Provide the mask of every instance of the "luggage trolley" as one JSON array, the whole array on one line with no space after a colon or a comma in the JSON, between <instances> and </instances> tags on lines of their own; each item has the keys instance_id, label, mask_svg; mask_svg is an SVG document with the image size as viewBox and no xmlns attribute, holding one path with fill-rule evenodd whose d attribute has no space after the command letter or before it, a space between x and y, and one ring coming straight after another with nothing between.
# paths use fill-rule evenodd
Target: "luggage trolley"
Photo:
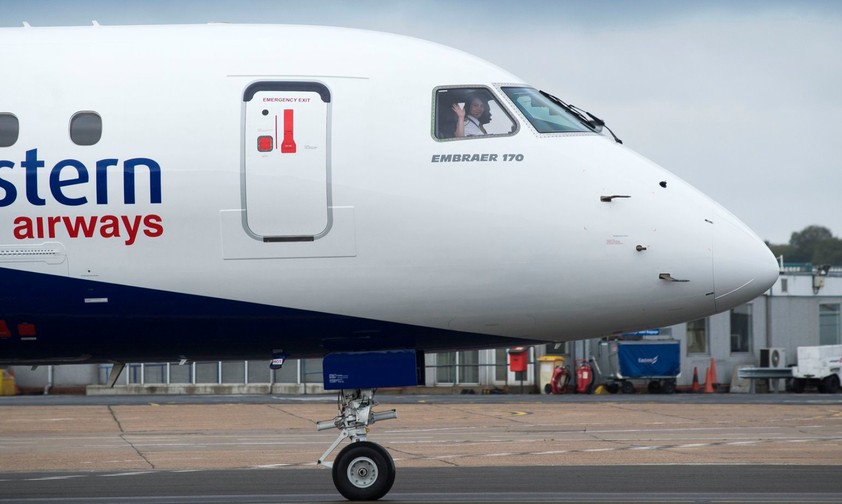
<instances>
[{"instance_id":1,"label":"luggage trolley","mask_svg":"<svg viewBox=\"0 0 842 504\"><path fill-rule=\"evenodd\" d=\"M680 374L680 341L671 339L663 340L608 340L600 341L595 359L597 370L609 391L615 393L620 390L624 393L634 393L636 389L632 380L649 380L647 388L650 393L674 393L676 385L676 379Z\"/></svg>"}]
</instances>

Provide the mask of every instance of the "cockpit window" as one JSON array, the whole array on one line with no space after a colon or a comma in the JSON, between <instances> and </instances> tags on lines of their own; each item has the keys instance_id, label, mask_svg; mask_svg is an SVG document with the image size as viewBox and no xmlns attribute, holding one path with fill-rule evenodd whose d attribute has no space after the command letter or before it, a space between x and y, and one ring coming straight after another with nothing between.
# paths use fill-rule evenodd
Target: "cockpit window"
<instances>
[{"instance_id":1,"label":"cockpit window","mask_svg":"<svg viewBox=\"0 0 842 504\"><path fill-rule=\"evenodd\" d=\"M517 130L517 124L494 97L489 89L482 87L448 87L435 89L434 129L433 133L435 138L442 140L464 138L478 138L490 136L502 136L514 134Z\"/></svg>"},{"instance_id":2,"label":"cockpit window","mask_svg":"<svg viewBox=\"0 0 842 504\"><path fill-rule=\"evenodd\" d=\"M539 133L595 132L573 114L534 88L522 87L502 87L503 92L507 95L525 117Z\"/></svg>"}]
</instances>

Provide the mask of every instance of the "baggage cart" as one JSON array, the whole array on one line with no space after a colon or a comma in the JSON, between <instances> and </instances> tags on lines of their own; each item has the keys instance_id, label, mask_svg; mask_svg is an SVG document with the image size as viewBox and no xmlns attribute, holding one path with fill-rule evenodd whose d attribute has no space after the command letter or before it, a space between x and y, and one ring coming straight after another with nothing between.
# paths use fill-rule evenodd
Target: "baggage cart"
<instances>
[{"instance_id":1,"label":"baggage cart","mask_svg":"<svg viewBox=\"0 0 842 504\"><path fill-rule=\"evenodd\" d=\"M597 365L597 371L610 392L634 393L636 389L633 380L648 380L647 388L649 392L674 393L676 385L676 379L680 374L680 341L663 339L659 340L610 340L600 341L594 361Z\"/></svg>"}]
</instances>

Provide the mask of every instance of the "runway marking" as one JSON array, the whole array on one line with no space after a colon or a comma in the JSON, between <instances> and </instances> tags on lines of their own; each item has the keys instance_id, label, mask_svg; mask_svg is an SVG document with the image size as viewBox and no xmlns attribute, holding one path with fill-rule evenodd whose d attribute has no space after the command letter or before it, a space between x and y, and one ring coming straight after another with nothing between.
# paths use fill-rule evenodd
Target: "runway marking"
<instances>
[{"instance_id":1,"label":"runway marking","mask_svg":"<svg viewBox=\"0 0 842 504\"><path fill-rule=\"evenodd\" d=\"M104 474L99 475L97 476L106 477L111 477L130 476L150 474L151 473L155 471L138 471L136 472L126 472L122 473Z\"/></svg>"},{"instance_id":2,"label":"runway marking","mask_svg":"<svg viewBox=\"0 0 842 504\"><path fill-rule=\"evenodd\" d=\"M85 477L87 475L66 475L62 476L57 476L47 477L35 478L24 480L27 481L40 481L59 480L63 480L75 478Z\"/></svg>"},{"instance_id":3,"label":"runway marking","mask_svg":"<svg viewBox=\"0 0 842 504\"><path fill-rule=\"evenodd\" d=\"M536 452L532 451L516 452L503 452L483 454L453 454L444 456L426 457L414 457L410 456L399 460L435 460L478 457L497 457L550 455L578 453L595 453L650 450L665 451L682 448L696 448L726 446L741 446L780 442L835 442L842 441L841 437L832 437L830 438L818 438L791 440L774 439L730 442L724 441L708 443L694 443L674 445L634 446L557 450L553 450Z\"/></svg>"},{"instance_id":4,"label":"runway marking","mask_svg":"<svg viewBox=\"0 0 842 504\"><path fill-rule=\"evenodd\" d=\"M564 432L584 432L590 434L599 433L597 434L614 433L649 433L678 432L711 431L725 431L730 432L748 430L760 430L779 429L775 426L764 426L742 427L720 426L722 427L699 427L677 428L641 429L618 429L596 430L586 430L588 429L569 431ZM798 428L805 428L802 425Z\"/></svg>"},{"instance_id":5,"label":"runway marking","mask_svg":"<svg viewBox=\"0 0 842 504\"><path fill-rule=\"evenodd\" d=\"M169 473L182 473L205 472L209 469L187 469L185 470L165 470L159 471L155 470L149 471L143 471L101 474L97 473L78 474L55 476L44 477L26 478L18 480L14 479L0 479L0 482L19 481L36 482L40 481L61 480L80 478L105 477L133 476L138 475Z\"/></svg>"},{"instance_id":6,"label":"runway marking","mask_svg":"<svg viewBox=\"0 0 842 504\"><path fill-rule=\"evenodd\" d=\"M386 430L382 431L384 433L390 433L395 434L402 433L425 432L457 431L464 430L474 430L478 427L468 426L470 427L451 427L439 428L417 429Z\"/></svg>"},{"instance_id":7,"label":"runway marking","mask_svg":"<svg viewBox=\"0 0 842 504\"><path fill-rule=\"evenodd\" d=\"M273 396L272 398L279 401L280 404L283 404L288 401L289 403L302 402L322 402L326 403L335 402L336 400L334 396L329 396L325 395L320 397L314 396L307 397L291 396L283 396L285 397Z\"/></svg>"}]
</instances>

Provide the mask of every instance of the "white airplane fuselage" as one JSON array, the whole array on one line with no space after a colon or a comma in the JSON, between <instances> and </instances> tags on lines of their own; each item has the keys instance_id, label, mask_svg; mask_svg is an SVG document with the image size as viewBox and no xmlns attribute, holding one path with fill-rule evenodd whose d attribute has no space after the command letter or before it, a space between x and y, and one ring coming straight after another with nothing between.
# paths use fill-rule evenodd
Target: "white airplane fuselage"
<instances>
[{"instance_id":1,"label":"white airplane fuselage","mask_svg":"<svg viewBox=\"0 0 842 504\"><path fill-rule=\"evenodd\" d=\"M278 348L297 358L340 350L400 348L439 350L585 338L694 320L747 302L768 289L778 274L776 262L763 242L729 212L671 173L597 132L539 133L503 91L504 86L529 87L518 78L473 56L442 46L398 36L333 28L211 25L172 27L17 28L0 30L6 78L0 80L0 112L16 116L20 134L14 143L0 150L0 362L41 362L269 357ZM486 88L514 122L513 131L482 137L443 139L435 135L437 89ZM71 119L80 112L101 116L101 138L92 145L76 145L69 134Z\"/></svg>"}]
</instances>

